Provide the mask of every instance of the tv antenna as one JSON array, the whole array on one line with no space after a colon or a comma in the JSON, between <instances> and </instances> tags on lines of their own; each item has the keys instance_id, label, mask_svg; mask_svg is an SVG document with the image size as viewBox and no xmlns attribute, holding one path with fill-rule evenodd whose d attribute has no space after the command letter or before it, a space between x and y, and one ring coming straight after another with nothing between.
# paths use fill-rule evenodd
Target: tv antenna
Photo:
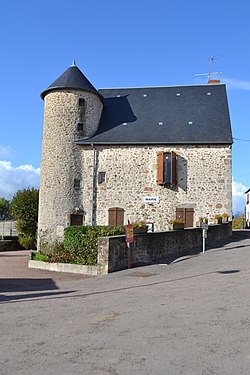
<instances>
[{"instance_id":1,"label":"tv antenna","mask_svg":"<svg viewBox=\"0 0 250 375\"><path fill-rule=\"evenodd\" d=\"M197 76L206 76L208 77L208 81L210 81L212 73L213 75L216 74L222 74L222 72L211 72L211 66L213 62L214 64L215 60L215 59L219 58L219 55L214 55L216 56L211 56L209 57L208 68L208 72L206 73L199 73L194 75Z\"/></svg>"}]
</instances>

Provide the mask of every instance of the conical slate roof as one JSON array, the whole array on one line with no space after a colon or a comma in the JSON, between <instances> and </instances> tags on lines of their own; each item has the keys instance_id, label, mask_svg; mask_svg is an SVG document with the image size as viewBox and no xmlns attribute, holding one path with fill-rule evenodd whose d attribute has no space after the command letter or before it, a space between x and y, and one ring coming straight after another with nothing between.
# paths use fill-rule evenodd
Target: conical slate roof
<instances>
[{"instance_id":1,"label":"conical slate roof","mask_svg":"<svg viewBox=\"0 0 250 375\"><path fill-rule=\"evenodd\" d=\"M80 70L74 63L57 79L46 89L41 93L41 98L44 99L45 95L49 92L55 89L75 89L93 92L97 94L102 98L102 96L95 88Z\"/></svg>"}]
</instances>

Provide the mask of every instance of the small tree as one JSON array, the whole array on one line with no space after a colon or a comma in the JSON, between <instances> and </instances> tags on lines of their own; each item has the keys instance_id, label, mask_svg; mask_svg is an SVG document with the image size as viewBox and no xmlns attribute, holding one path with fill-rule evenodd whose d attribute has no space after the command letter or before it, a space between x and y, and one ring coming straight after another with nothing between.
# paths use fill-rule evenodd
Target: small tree
<instances>
[{"instance_id":1,"label":"small tree","mask_svg":"<svg viewBox=\"0 0 250 375\"><path fill-rule=\"evenodd\" d=\"M33 249L36 245L36 237L38 217L39 190L33 188L29 189L18 190L14 196L11 202L11 211L14 218L17 222L17 226L19 233L19 241L21 245L28 249Z\"/></svg>"},{"instance_id":2,"label":"small tree","mask_svg":"<svg viewBox=\"0 0 250 375\"><path fill-rule=\"evenodd\" d=\"M6 199L3 197L1 198L0 199L0 220L7 220L11 218L10 209L10 202Z\"/></svg>"}]
</instances>

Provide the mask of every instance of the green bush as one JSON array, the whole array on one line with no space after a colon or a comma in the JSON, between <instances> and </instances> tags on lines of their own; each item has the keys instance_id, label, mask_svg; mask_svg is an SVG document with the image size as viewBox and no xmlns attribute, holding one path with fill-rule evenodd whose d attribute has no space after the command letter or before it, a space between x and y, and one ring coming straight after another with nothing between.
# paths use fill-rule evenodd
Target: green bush
<instances>
[{"instance_id":1,"label":"green bush","mask_svg":"<svg viewBox=\"0 0 250 375\"><path fill-rule=\"evenodd\" d=\"M40 253L32 253L32 260L39 261L46 261L48 260L48 256Z\"/></svg>"},{"instance_id":2,"label":"green bush","mask_svg":"<svg viewBox=\"0 0 250 375\"><path fill-rule=\"evenodd\" d=\"M19 238L19 242L20 244L23 248L31 250L31 249L35 249L36 247L36 239L34 237L30 236L20 236Z\"/></svg>"},{"instance_id":3,"label":"green bush","mask_svg":"<svg viewBox=\"0 0 250 375\"><path fill-rule=\"evenodd\" d=\"M87 265L97 265L98 245L98 237L110 236L117 235L121 235L125 233L125 230L123 226L82 226L84 227L76 226L72 226L65 229L64 244L65 251L69 253L75 262Z\"/></svg>"},{"instance_id":4,"label":"green bush","mask_svg":"<svg viewBox=\"0 0 250 375\"><path fill-rule=\"evenodd\" d=\"M235 218L233 218L232 223L232 228L235 229L243 229L244 227L244 216L242 215L240 216L239 216Z\"/></svg>"}]
</instances>

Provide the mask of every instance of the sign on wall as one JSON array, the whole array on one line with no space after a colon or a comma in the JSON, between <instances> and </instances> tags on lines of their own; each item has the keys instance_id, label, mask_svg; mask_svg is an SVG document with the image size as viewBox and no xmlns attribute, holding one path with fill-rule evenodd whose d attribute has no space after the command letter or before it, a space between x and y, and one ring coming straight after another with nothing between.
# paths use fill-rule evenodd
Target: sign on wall
<instances>
[{"instance_id":1,"label":"sign on wall","mask_svg":"<svg viewBox=\"0 0 250 375\"><path fill-rule=\"evenodd\" d=\"M148 204L153 203L159 203L160 201L160 197L158 196L145 196L142 198L144 203L150 203Z\"/></svg>"}]
</instances>

